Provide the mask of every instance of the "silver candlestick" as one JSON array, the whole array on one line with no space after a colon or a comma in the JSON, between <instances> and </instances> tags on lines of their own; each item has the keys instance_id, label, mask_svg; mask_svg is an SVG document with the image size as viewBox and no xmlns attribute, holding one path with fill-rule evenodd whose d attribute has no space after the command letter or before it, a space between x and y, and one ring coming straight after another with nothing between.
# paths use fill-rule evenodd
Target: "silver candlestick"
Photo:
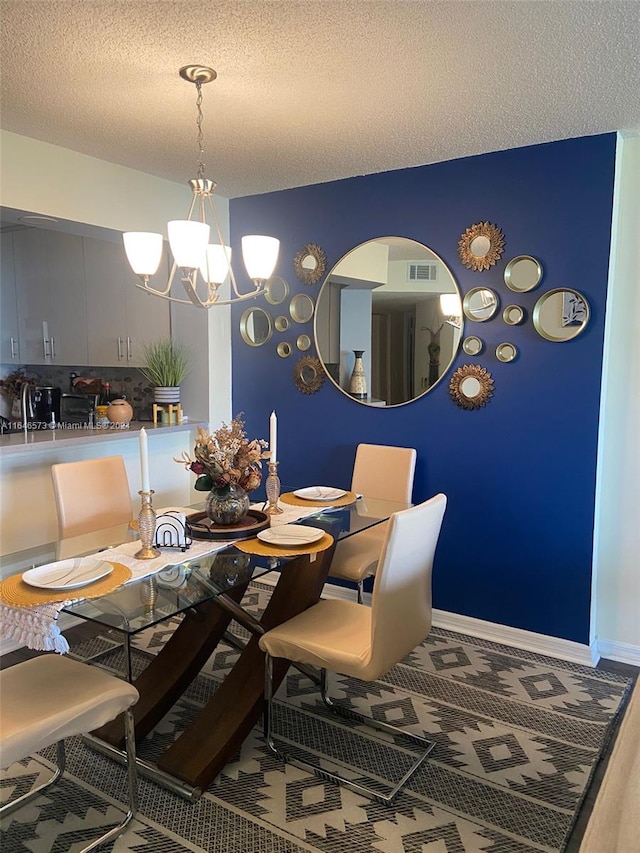
<instances>
[{"instance_id":1,"label":"silver candlestick","mask_svg":"<svg viewBox=\"0 0 640 853\"><path fill-rule=\"evenodd\" d=\"M138 493L141 497L141 508L138 517L138 528L142 547L133 555L138 559L152 559L159 556L161 552L154 547L154 543L156 526L156 515L152 505L152 497L154 490L147 491L139 491Z\"/></svg>"},{"instance_id":2,"label":"silver candlestick","mask_svg":"<svg viewBox=\"0 0 640 853\"><path fill-rule=\"evenodd\" d=\"M284 511L278 506L278 502L280 495L281 486L277 471L278 467L278 462L268 462L268 474L265 485L267 500L268 498L268 505L265 510L266 515L273 515L280 514Z\"/></svg>"}]
</instances>

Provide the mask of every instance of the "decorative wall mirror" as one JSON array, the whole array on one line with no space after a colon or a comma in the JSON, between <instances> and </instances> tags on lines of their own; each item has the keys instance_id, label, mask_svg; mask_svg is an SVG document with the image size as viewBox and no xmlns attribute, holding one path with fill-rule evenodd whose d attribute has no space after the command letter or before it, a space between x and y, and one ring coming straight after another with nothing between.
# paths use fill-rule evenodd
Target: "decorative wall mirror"
<instances>
[{"instance_id":1,"label":"decorative wall mirror","mask_svg":"<svg viewBox=\"0 0 640 853\"><path fill-rule=\"evenodd\" d=\"M273 305L283 304L289 295L289 286L285 279L279 276L274 276L267 280L265 287L265 298L267 302Z\"/></svg>"},{"instance_id":2,"label":"decorative wall mirror","mask_svg":"<svg viewBox=\"0 0 640 853\"><path fill-rule=\"evenodd\" d=\"M306 294L296 294L292 299L290 303L289 312L292 319L298 323L306 323L313 317L314 309L314 303L312 298Z\"/></svg>"},{"instance_id":3,"label":"decorative wall mirror","mask_svg":"<svg viewBox=\"0 0 640 853\"><path fill-rule=\"evenodd\" d=\"M541 264L533 257L526 255L521 255L510 260L505 269L504 276L504 280L507 287L514 292L522 293L530 291L537 287L542 278L543 272Z\"/></svg>"},{"instance_id":4,"label":"decorative wall mirror","mask_svg":"<svg viewBox=\"0 0 640 853\"><path fill-rule=\"evenodd\" d=\"M465 409L474 410L485 406L493 395L494 383L492 376L487 370L479 365L463 365L454 371L449 385L451 397L457 405Z\"/></svg>"},{"instance_id":5,"label":"decorative wall mirror","mask_svg":"<svg viewBox=\"0 0 640 853\"><path fill-rule=\"evenodd\" d=\"M287 342L280 342L277 346L276 350L278 355L283 358L286 358L290 356L292 352L292 346Z\"/></svg>"},{"instance_id":6,"label":"decorative wall mirror","mask_svg":"<svg viewBox=\"0 0 640 853\"><path fill-rule=\"evenodd\" d=\"M458 245L458 252L464 266L475 271L481 271L489 268L497 263L504 250L504 235L498 227L488 222L479 222L467 228L460 238Z\"/></svg>"},{"instance_id":7,"label":"decorative wall mirror","mask_svg":"<svg viewBox=\"0 0 640 853\"><path fill-rule=\"evenodd\" d=\"M250 346L255 347L261 346L269 341L273 332L273 326L271 317L264 309L257 307L253 307L244 311L240 320L240 331L243 341Z\"/></svg>"},{"instance_id":8,"label":"decorative wall mirror","mask_svg":"<svg viewBox=\"0 0 640 853\"><path fill-rule=\"evenodd\" d=\"M309 336L305 334L298 336L296 343L298 349L302 351L306 351L310 348L311 344L311 340Z\"/></svg>"},{"instance_id":9,"label":"decorative wall mirror","mask_svg":"<svg viewBox=\"0 0 640 853\"><path fill-rule=\"evenodd\" d=\"M478 355L484 350L484 343L478 336L469 336L464 339L462 346L465 353L473 356Z\"/></svg>"},{"instance_id":10,"label":"decorative wall mirror","mask_svg":"<svg viewBox=\"0 0 640 853\"><path fill-rule=\"evenodd\" d=\"M496 349L496 356L499 361L506 363L512 362L518 356L518 350L516 346L509 342L505 342L498 345Z\"/></svg>"},{"instance_id":11,"label":"decorative wall mirror","mask_svg":"<svg viewBox=\"0 0 640 853\"><path fill-rule=\"evenodd\" d=\"M362 352L361 361L365 375L366 397L358 402L365 405L392 406L408 403L428 392L446 375L458 350L462 334L460 318L460 292L449 268L431 249L411 239L393 236L377 238L357 246L344 256L329 272L319 292L316 305L314 327L316 348L324 369L334 385L349 398L350 378L355 365L355 352ZM452 317L450 306L442 306L440 297L445 294L457 297L457 317Z\"/></svg>"},{"instance_id":12,"label":"decorative wall mirror","mask_svg":"<svg viewBox=\"0 0 640 853\"><path fill-rule=\"evenodd\" d=\"M533 323L536 330L541 336L547 340L555 342L563 342L573 339L583 332L588 323L590 315L590 308L585 296L575 290L568 288L564 289L560 288L548 291L539 298L534 307L533 316Z\"/></svg>"},{"instance_id":13,"label":"decorative wall mirror","mask_svg":"<svg viewBox=\"0 0 640 853\"><path fill-rule=\"evenodd\" d=\"M321 363L318 358L308 355L300 358L294 368L293 375L296 386L301 393L308 394L316 393L324 382L325 374Z\"/></svg>"},{"instance_id":14,"label":"decorative wall mirror","mask_svg":"<svg viewBox=\"0 0 640 853\"><path fill-rule=\"evenodd\" d=\"M508 325L519 325L524 321L525 317L524 309L520 306L516 305L509 305L504 310L502 315L504 322Z\"/></svg>"},{"instance_id":15,"label":"decorative wall mirror","mask_svg":"<svg viewBox=\"0 0 640 853\"><path fill-rule=\"evenodd\" d=\"M312 243L307 243L296 254L294 260L294 269L297 276L301 281L307 284L314 284L322 278L326 269L326 256L324 251L319 245Z\"/></svg>"},{"instance_id":16,"label":"decorative wall mirror","mask_svg":"<svg viewBox=\"0 0 640 853\"><path fill-rule=\"evenodd\" d=\"M477 322L484 322L492 318L497 312L499 305L499 299L497 293L489 288L476 287L472 289L465 295L463 303L463 311L466 317L471 320Z\"/></svg>"},{"instance_id":17,"label":"decorative wall mirror","mask_svg":"<svg viewBox=\"0 0 640 853\"><path fill-rule=\"evenodd\" d=\"M279 315L274 322L275 327L278 332L285 332L289 328L290 322L288 318L283 315Z\"/></svg>"}]
</instances>

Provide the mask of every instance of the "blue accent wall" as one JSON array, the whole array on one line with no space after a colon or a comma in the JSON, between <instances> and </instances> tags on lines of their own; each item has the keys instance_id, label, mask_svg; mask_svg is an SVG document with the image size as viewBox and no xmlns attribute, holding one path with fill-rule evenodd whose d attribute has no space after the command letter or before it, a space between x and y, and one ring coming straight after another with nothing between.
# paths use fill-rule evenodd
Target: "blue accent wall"
<instances>
[{"instance_id":1,"label":"blue accent wall","mask_svg":"<svg viewBox=\"0 0 640 853\"><path fill-rule=\"evenodd\" d=\"M245 413L249 436L268 438L268 416L274 406L278 415L279 469L283 490L316 483L348 487L357 442L384 443L418 448L414 501L419 502L442 490L449 500L434 569L434 607L582 643L588 643L598 422L614 175L615 134L608 134L546 144L232 200L230 206L233 256L240 259L240 234L268 233L282 240L277 272L288 281L292 292L317 296L321 283L310 286L298 281L292 264L295 254L307 241L319 244L326 251L328 271L353 246L379 236L398 235L418 240L433 249L449 266L463 294L479 284L496 289L502 306L494 319L480 324L465 320L464 335L476 334L486 342L479 358L459 352L451 369L474 362L488 369L496 382L494 396L485 408L469 412L453 404L446 379L418 401L388 410L363 406L340 393L328 380L315 395L302 395L294 385L292 371L301 354L294 346L299 333L313 337L313 323L295 324L257 349L243 344L238 331L240 315L248 303L233 308L233 411ZM592 310L587 330L573 341L552 344L533 330L532 306L545 290L568 286L584 293ZM468 226L480 221L495 223L505 235L505 253L497 265L481 273L464 268L457 253L458 239ZM544 267L543 283L530 293L514 294L505 287L502 274L509 259L521 254L534 255ZM513 302L525 307L526 324L510 328L501 320L502 307ZM508 365L497 361L495 347L508 340L519 348L519 358ZM295 350L287 360L277 356L276 345L287 340ZM274 316L287 313L287 305L271 306L260 297L258 303Z\"/></svg>"}]
</instances>

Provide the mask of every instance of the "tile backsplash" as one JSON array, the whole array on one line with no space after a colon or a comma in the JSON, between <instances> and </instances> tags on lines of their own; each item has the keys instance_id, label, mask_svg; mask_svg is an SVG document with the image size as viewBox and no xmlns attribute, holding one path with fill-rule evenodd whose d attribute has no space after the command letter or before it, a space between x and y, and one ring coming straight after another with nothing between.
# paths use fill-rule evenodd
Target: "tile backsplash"
<instances>
[{"instance_id":1,"label":"tile backsplash","mask_svg":"<svg viewBox=\"0 0 640 853\"><path fill-rule=\"evenodd\" d=\"M28 376L35 378L37 384L57 386L65 393L73 390L70 386L72 373L83 377L100 379L111 384L111 393L127 398L134 410L134 419L138 421L152 421L153 388L138 369L112 367L104 368L77 366L45 365L22 365ZM4 376L16 369L15 365L1 365L0 375Z\"/></svg>"}]
</instances>

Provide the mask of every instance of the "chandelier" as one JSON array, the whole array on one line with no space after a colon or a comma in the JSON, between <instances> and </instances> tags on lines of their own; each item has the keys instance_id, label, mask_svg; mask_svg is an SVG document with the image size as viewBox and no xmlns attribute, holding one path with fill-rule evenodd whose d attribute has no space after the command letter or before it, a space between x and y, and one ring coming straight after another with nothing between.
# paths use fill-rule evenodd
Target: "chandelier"
<instances>
[{"instance_id":1,"label":"chandelier","mask_svg":"<svg viewBox=\"0 0 640 853\"><path fill-rule=\"evenodd\" d=\"M217 184L205 177L203 138L202 85L216 79L217 73L209 67L198 65L180 67L179 75L196 86L198 160L196 177L188 182L193 194L186 220L168 221L167 230L173 262L165 289L158 289L150 284L150 279L157 271L161 260L163 240L162 234L143 232L127 232L122 235L128 260L134 272L142 281L136 285L147 292L174 302L192 304L202 308L228 304L252 298L265 291L267 281L273 273L278 256L279 242L276 238L256 235L244 236L241 241L243 258L248 275L254 286L253 292L242 293L238 287L231 265L231 247L225 244L212 197ZM187 298L171 295L171 289L178 272ZM219 289L228 276L232 291L229 299L221 300ZM218 242L209 242L211 234Z\"/></svg>"}]
</instances>

